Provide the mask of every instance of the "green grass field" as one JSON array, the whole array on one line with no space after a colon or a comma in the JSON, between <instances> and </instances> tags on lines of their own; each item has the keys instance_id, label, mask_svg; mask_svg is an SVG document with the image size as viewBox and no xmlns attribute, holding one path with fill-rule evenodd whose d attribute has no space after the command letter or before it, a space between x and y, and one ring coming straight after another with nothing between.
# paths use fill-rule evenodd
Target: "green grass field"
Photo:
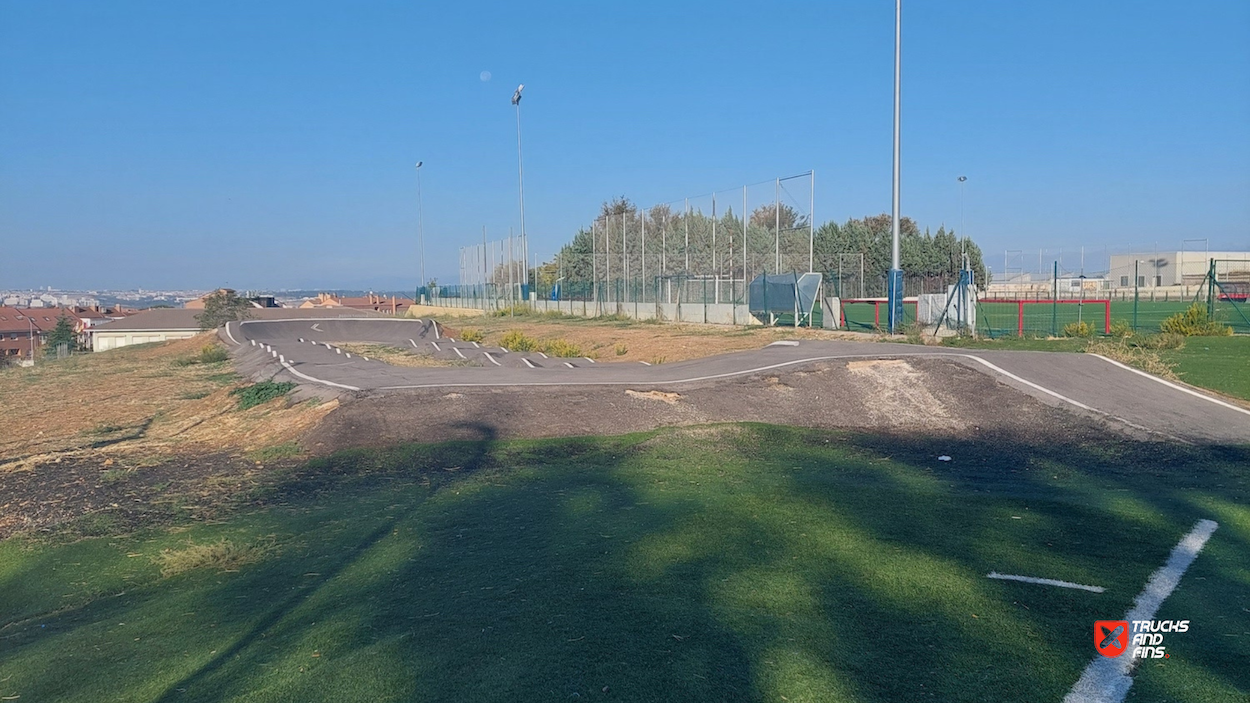
<instances>
[{"instance_id":1,"label":"green grass field","mask_svg":"<svg viewBox=\"0 0 1250 703\"><path fill-rule=\"evenodd\" d=\"M1105 309L1101 304L1080 305L1072 303L1053 304L1025 304L1024 335L1041 335L1062 334L1065 325L1083 320L1094 325L1097 332L1103 333ZM977 309L977 322L979 331L986 336L1001 337L1017 335L1019 327L1019 307L1013 303L980 303ZM1184 301L1152 301L1145 299L1138 302L1135 328L1142 333L1158 332L1160 324L1168 317L1185 311L1191 303ZM886 324L886 307L881 305L879 321L874 315L874 305L867 303L851 303L844 305L845 325L853 331L872 331ZM1216 319L1232 326L1235 332L1241 334L1250 333L1250 326L1228 302L1216 305ZM1133 324L1133 301L1116 301L1110 303L1112 320ZM914 320L915 306L908 303L904 308L905 320ZM1241 312L1250 317L1250 306L1241 305Z\"/></svg>"},{"instance_id":2,"label":"green grass field","mask_svg":"<svg viewBox=\"0 0 1250 703\"><path fill-rule=\"evenodd\" d=\"M1250 400L1250 335L1238 335L1225 337L1191 337L1186 339L1183 348L1158 351L1159 357L1173 366L1176 376L1187 383L1245 400ZM1089 340L1068 338L1049 339L1032 337L1001 337L992 339L946 338L943 345L964 348L1040 351L1083 352L1090 344Z\"/></svg>"},{"instance_id":3,"label":"green grass field","mask_svg":"<svg viewBox=\"0 0 1250 703\"><path fill-rule=\"evenodd\" d=\"M266 507L241 510L218 522L81 540L10 538L0 546L0 699L28 701L393 701L500 700L747 701L1060 700L1093 656L1092 621L1122 617L1149 576L1198 518L1222 524L1158 617L1192 620L1191 632L1167 640L1170 657L1138 668L1134 700L1243 701L1250 690L1250 451L1116 443L1026 446L995 438L906 440L752 425L668 430L615 438L412 446L377 452L351 452L311 463L266 492ZM992 570L1106 586L1102 594L984 578ZM194 569L199 552L218 557ZM161 564L184 572L162 577Z\"/></svg>"}]
</instances>

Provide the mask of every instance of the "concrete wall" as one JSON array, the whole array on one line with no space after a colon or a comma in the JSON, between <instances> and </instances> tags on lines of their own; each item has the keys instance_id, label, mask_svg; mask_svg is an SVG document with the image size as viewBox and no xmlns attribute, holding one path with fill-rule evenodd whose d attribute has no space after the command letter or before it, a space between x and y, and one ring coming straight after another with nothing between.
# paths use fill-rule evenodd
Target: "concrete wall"
<instances>
[{"instance_id":1,"label":"concrete wall","mask_svg":"<svg viewBox=\"0 0 1250 703\"><path fill-rule=\"evenodd\" d=\"M701 323L728 325L756 325L761 323L750 315L748 305L720 304L635 303L629 302L596 303L592 301L559 301L537 300L530 303L533 309L540 312L557 311L568 315L592 317L603 315L619 315L633 319L646 320L658 319L669 322Z\"/></svg>"},{"instance_id":2,"label":"concrete wall","mask_svg":"<svg viewBox=\"0 0 1250 703\"><path fill-rule=\"evenodd\" d=\"M92 348L94 352L105 351L130 345L185 339L196 336L200 331L182 330L157 330L108 332L97 330L92 335Z\"/></svg>"}]
</instances>

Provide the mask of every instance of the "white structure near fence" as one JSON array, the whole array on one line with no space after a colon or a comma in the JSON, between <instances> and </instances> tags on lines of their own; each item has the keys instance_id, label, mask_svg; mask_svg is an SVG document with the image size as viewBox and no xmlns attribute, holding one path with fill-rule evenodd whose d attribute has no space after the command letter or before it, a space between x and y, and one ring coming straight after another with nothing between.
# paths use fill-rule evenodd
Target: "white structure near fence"
<instances>
[{"instance_id":1,"label":"white structure near fence","mask_svg":"<svg viewBox=\"0 0 1250 703\"><path fill-rule=\"evenodd\" d=\"M1250 252L1213 252L1189 251L1149 252L1110 256L1110 271L1107 276L1111 288L1158 288L1178 286L1199 286L1207 274L1212 259L1221 260L1246 261L1250 266Z\"/></svg>"}]
</instances>

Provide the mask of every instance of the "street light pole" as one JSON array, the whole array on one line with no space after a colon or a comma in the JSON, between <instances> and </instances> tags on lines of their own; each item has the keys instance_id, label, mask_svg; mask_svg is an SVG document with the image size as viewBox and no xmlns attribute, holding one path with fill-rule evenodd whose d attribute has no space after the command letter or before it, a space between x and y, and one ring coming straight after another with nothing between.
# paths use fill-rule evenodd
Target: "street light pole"
<instances>
[{"instance_id":1,"label":"street light pole","mask_svg":"<svg viewBox=\"0 0 1250 703\"><path fill-rule=\"evenodd\" d=\"M421 274L417 291L417 295L413 302L420 304L420 291L427 284L425 261L423 230L423 211L421 181L421 169L423 162L419 160L416 164L417 182L418 209L419 213L418 233L420 260L420 270Z\"/></svg>"},{"instance_id":2,"label":"street light pole","mask_svg":"<svg viewBox=\"0 0 1250 703\"><path fill-rule=\"evenodd\" d=\"M901 326L903 314L903 274L900 263L900 98L901 60L901 0L896 0L895 55L894 88L893 139L892 224L892 255L888 281L888 324L890 334L897 333Z\"/></svg>"},{"instance_id":3,"label":"street light pole","mask_svg":"<svg viewBox=\"0 0 1250 703\"><path fill-rule=\"evenodd\" d=\"M512 105L516 107L518 142L519 185L521 238L522 256L523 261L527 261L528 245L525 226L523 176L523 163L521 133L521 123L519 106L524 85L520 84L516 90L511 100ZM526 277L526 286L528 286L528 271Z\"/></svg>"}]
</instances>

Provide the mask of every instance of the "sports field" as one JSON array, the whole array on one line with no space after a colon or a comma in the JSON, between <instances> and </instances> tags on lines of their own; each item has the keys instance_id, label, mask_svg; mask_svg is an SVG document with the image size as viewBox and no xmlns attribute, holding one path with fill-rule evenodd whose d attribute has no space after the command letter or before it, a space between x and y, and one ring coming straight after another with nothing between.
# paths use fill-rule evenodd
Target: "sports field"
<instances>
[{"instance_id":1,"label":"sports field","mask_svg":"<svg viewBox=\"0 0 1250 703\"><path fill-rule=\"evenodd\" d=\"M1242 701L1250 690L1250 478L1250 451L1121 442L1094 429L1068 442L873 436L755 425L723 425L607 438L411 446L344 453L290 468L210 522L179 523L124 536L77 537L101 527L87 519L65 534L0 541L0 699L27 701L612 700L965 701L1061 700L1094 657L1092 622L1123 617L1151 574L1200 518L1221 524L1156 617L1192 621L1190 632L1167 637L1168 657L1138 667L1133 700ZM988 572L1037 576L1104 588L1104 592L986 579Z\"/></svg>"},{"instance_id":2,"label":"sports field","mask_svg":"<svg viewBox=\"0 0 1250 703\"><path fill-rule=\"evenodd\" d=\"M1054 305L1042 303L1027 303L1024 307L1024 335L1048 336L1062 334L1065 325L1081 321L1089 322L1099 334L1104 331L1105 305L1101 303L1081 304L1074 301ZM1133 325L1136 318L1136 330L1142 332L1158 332L1160 324L1168 317L1185 311L1192 302L1139 300L1135 319L1133 302L1116 300L1110 303L1111 321ZM977 307L978 332L993 337L1017 335L1019 328L1019 307L1013 303L980 303ZM887 312L884 302L876 312L872 303L849 303L844 306L845 326L851 330L872 331L885 325ZM1221 303L1216 305L1216 319L1231 326L1237 334L1250 333L1250 326L1229 303ZM915 304L906 304L904 310L906 320L913 321L915 314ZM1241 305L1242 312L1250 316L1250 308Z\"/></svg>"}]
</instances>

